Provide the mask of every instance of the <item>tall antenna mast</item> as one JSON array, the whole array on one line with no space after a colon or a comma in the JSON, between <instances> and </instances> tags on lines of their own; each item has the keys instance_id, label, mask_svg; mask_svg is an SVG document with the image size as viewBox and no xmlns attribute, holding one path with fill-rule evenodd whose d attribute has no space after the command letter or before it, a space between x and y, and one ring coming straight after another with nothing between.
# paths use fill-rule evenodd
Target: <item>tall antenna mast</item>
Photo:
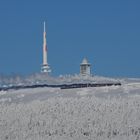
<instances>
[{"instance_id":1,"label":"tall antenna mast","mask_svg":"<svg viewBox=\"0 0 140 140\"><path fill-rule=\"evenodd\" d=\"M45 25L45 20L44 23L44 32L46 32Z\"/></svg>"},{"instance_id":2,"label":"tall antenna mast","mask_svg":"<svg viewBox=\"0 0 140 140\"><path fill-rule=\"evenodd\" d=\"M43 73L47 73L47 74L51 72L51 70L48 64L48 53L47 46L46 33L46 29L45 20L44 22L44 26L43 39L43 63L41 69L42 74Z\"/></svg>"}]
</instances>

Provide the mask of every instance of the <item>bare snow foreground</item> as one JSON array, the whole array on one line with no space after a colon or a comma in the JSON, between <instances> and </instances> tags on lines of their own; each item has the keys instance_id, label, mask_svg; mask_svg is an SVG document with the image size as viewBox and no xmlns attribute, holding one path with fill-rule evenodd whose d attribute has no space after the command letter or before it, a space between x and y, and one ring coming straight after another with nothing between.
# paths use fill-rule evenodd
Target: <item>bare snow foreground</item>
<instances>
[{"instance_id":1,"label":"bare snow foreground","mask_svg":"<svg viewBox=\"0 0 140 140\"><path fill-rule=\"evenodd\" d=\"M73 89L65 90L49 88L28 89L13 91L15 90L7 91L8 92L0 91L0 140L140 140L140 83L126 83L119 87L111 87L93 88Z\"/></svg>"}]
</instances>

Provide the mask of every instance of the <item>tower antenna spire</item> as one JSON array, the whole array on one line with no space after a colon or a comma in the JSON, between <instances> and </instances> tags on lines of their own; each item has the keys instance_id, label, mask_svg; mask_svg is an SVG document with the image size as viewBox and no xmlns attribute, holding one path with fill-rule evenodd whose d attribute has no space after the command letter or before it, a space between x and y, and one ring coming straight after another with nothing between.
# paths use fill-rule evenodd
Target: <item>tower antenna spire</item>
<instances>
[{"instance_id":1,"label":"tower antenna spire","mask_svg":"<svg viewBox=\"0 0 140 140\"><path fill-rule=\"evenodd\" d=\"M49 74L51 71L50 66L48 64L48 55L47 44L46 33L46 29L45 20L44 22L44 26L43 39L43 63L41 68L41 72L44 73L45 73Z\"/></svg>"},{"instance_id":2,"label":"tower antenna spire","mask_svg":"<svg viewBox=\"0 0 140 140\"><path fill-rule=\"evenodd\" d=\"M44 20L44 32L46 32L46 31L45 25L46 27L45 23L46 24Z\"/></svg>"}]
</instances>

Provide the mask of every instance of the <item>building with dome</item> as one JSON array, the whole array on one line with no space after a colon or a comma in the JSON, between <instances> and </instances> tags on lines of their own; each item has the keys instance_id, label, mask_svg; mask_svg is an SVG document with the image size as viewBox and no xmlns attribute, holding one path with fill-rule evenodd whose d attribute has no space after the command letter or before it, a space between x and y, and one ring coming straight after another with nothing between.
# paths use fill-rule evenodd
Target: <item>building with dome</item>
<instances>
[{"instance_id":1,"label":"building with dome","mask_svg":"<svg viewBox=\"0 0 140 140\"><path fill-rule=\"evenodd\" d=\"M91 65L92 64L88 63L88 61L85 57L80 65L80 75L85 76L90 76L91 74Z\"/></svg>"}]
</instances>

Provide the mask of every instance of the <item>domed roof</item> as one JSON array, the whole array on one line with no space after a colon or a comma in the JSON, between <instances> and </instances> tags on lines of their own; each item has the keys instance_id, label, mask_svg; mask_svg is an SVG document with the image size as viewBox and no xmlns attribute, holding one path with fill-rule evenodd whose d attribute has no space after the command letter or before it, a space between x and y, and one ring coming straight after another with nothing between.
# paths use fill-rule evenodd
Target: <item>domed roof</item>
<instances>
[{"instance_id":1,"label":"domed roof","mask_svg":"<svg viewBox=\"0 0 140 140\"><path fill-rule=\"evenodd\" d=\"M85 58L84 58L81 64L89 64L87 59Z\"/></svg>"}]
</instances>

